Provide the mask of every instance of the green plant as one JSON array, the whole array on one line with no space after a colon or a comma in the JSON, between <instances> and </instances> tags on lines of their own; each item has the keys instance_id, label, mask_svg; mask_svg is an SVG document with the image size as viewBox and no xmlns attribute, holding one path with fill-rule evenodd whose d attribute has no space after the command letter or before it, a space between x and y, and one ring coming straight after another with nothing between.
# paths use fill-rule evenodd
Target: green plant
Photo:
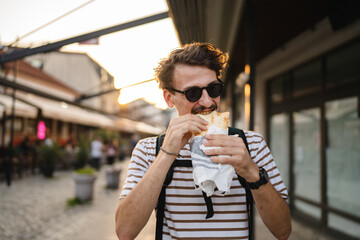
<instances>
[{"instance_id":1,"label":"green plant","mask_svg":"<svg viewBox=\"0 0 360 240\"><path fill-rule=\"evenodd\" d=\"M80 168L75 171L75 173L80 174L84 174L91 175L95 173L96 171L94 168L90 167L83 167L85 168Z\"/></svg>"},{"instance_id":2,"label":"green plant","mask_svg":"<svg viewBox=\"0 0 360 240\"><path fill-rule=\"evenodd\" d=\"M82 168L86 165L89 158L89 153L87 144L84 138L80 138L78 141L78 149L76 155L76 169L81 168Z\"/></svg>"},{"instance_id":3,"label":"green plant","mask_svg":"<svg viewBox=\"0 0 360 240\"><path fill-rule=\"evenodd\" d=\"M41 144L39 148L39 162L42 163L55 163L60 157L61 159L61 153L62 155L60 148L57 144L53 144L52 146L44 144Z\"/></svg>"},{"instance_id":4,"label":"green plant","mask_svg":"<svg viewBox=\"0 0 360 240\"><path fill-rule=\"evenodd\" d=\"M85 202L78 198L74 197L75 198L71 198L67 200L67 206L72 207L77 205L81 205L85 203Z\"/></svg>"},{"instance_id":5,"label":"green plant","mask_svg":"<svg viewBox=\"0 0 360 240\"><path fill-rule=\"evenodd\" d=\"M109 130L100 129L95 132L95 139L96 137L100 137L100 138L103 142L107 142L107 141L116 139L118 142L121 138L121 134L120 134L117 132Z\"/></svg>"},{"instance_id":6,"label":"green plant","mask_svg":"<svg viewBox=\"0 0 360 240\"><path fill-rule=\"evenodd\" d=\"M43 173L46 177L52 177L55 167L56 162L62 157L62 153L60 148L58 144L54 143L53 145L48 145L44 144L40 145L39 150L39 160L40 168Z\"/></svg>"}]
</instances>

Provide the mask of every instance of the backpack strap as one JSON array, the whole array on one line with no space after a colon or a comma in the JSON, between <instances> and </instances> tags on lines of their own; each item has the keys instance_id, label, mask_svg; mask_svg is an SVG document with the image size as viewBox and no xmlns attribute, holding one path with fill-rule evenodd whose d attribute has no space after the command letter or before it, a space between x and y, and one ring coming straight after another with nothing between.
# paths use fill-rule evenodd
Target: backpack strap
<instances>
[{"instance_id":1,"label":"backpack strap","mask_svg":"<svg viewBox=\"0 0 360 240\"><path fill-rule=\"evenodd\" d=\"M175 160L171 166L167 174L159 196L156 215L156 240L161 240L163 233L163 222L165 209L165 205L166 187L171 183L173 176L173 169L180 166L185 167L192 167L192 163L191 160ZM245 188L246 194L246 201L248 218L249 234L249 240L253 240L253 199L250 188L248 187L245 179L238 175L237 174L240 184ZM236 128L229 127L228 135L233 135L238 134L243 140L250 155L248 145L244 131ZM214 212L211 197L207 197L205 193L203 192L204 199L207 207L207 214L206 219L211 218L214 214ZM163 142L165 134L157 136L156 145L156 157L159 152Z\"/></svg>"},{"instance_id":2,"label":"backpack strap","mask_svg":"<svg viewBox=\"0 0 360 240\"><path fill-rule=\"evenodd\" d=\"M167 187L171 182L173 178L173 169L176 167L192 167L192 161L190 160L175 160L170 167L168 171L164 182L159 196L158 201L156 215L156 240L160 240L162 239L163 231L163 222L165 209L165 205L166 189ZM162 145L165 135L166 134L161 134L163 135L158 136L156 142L156 156L158 155L160 148Z\"/></svg>"},{"instance_id":3,"label":"backpack strap","mask_svg":"<svg viewBox=\"0 0 360 240\"><path fill-rule=\"evenodd\" d=\"M165 207L165 203L166 185L167 180L170 173L171 171L171 179L172 177L172 171L169 170L167 174L166 178L161 190L158 200L158 202L156 214L156 235L155 239L162 239L162 235L163 231L162 232L163 227L163 223ZM156 156L158 155L160 148L162 145L163 140L165 136L165 134L161 134L163 135L159 135L156 140ZM170 168L171 169L173 166L170 167Z\"/></svg>"},{"instance_id":4,"label":"backpack strap","mask_svg":"<svg viewBox=\"0 0 360 240\"><path fill-rule=\"evenodd\" d=\"M254 212L253 205L253 197L250 189L245 179L239 175L237 174L240 184L245 188L246 194L246 202L248 219L249 235L249 240L253 240L254 238L254 229L253 210ZM250 155L250 152L247 140L244 131L240 129L229 127L229 135L233 135L238 134L242 139Z\"/></svg>"}]
</instances>

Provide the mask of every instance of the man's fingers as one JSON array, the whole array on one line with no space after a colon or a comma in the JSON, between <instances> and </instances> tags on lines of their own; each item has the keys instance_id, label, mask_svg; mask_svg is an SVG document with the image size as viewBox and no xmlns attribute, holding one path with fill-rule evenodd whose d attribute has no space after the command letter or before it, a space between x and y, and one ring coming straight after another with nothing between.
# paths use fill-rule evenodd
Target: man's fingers
<instances>
[{"instance_id":1,"label":"man's fingers","mask_svg":"<svg viewBox=\"0 0 360 240\"><path fill-rule=\"evenodd\" d=\"M205 135L206 142L204 144L205 146L210 147L232 147L245 146L245 145L242 139L238 137L235 137L227 135Z\"/></svg>"},{"instance_id":2,"label":"man's fingers","mask_svg":"<svg viewBox=\"0 0 360 240\"><path fill-rule=\"evenodd\" d=\"M191 136L194 133L199 133L207 129L207 123L205 120L198 116L187 114L171 120L168 128L166 132L166 136L164 142L164 146L168 146L172 149L177 150L181 149Z\"/></svg>"},{"instance_id":3,"label":"man's fingers","mask_svg":"<svg viewBox=\"0 0 360 240\"><path fill-rule=\"evenodd\" d=\"M229 156L212 156L211 155L210 160L215 163L225 164L229 164L234 166L235 165L235 161L233 157Z\"/></svg>"},{"instance_id":4,"label":"man's fingers","mask_svg":"<svg viewBox=\"0 0 360 240\"><path fill-rule=\"evenodd\" d=\"M182 134L183 133L192 132L197 132L197 133L208 129L207 128L206 122L207 123L205 120L198 116L192 115L188 114L190 115L185 115L174 120L169 126L169 130L171 130L175 131L181 129Z\"/></svg>"}]
</instances>

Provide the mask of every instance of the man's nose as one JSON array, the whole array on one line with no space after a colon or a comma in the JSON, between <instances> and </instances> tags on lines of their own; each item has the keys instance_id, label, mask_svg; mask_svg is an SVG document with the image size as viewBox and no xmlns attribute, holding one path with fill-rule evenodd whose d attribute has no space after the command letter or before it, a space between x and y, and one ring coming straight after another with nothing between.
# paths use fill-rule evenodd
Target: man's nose
<instances>
[{"instance_id":1,"label":"man's nose","mask_svg":"<svg viewBox=\"0 0 360 240\"><path fill-rule=\"evenodd\" d=\"M206 90L207 89L203 89L202 95L199 101L199 104L202 105L202 106L207 108L213 105L213 99L211 98Z\"/></svg>"}]
</instances>

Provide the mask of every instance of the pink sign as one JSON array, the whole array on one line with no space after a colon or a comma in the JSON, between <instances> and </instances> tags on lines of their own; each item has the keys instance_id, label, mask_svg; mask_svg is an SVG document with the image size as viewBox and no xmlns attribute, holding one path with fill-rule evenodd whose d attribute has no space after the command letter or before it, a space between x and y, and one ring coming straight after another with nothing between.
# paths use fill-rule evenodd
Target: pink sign
<instances>
[{"instance_id":1,"label":"pink sign","mask_svg":"<svg viewBox=\"0 0 360 240\"><path fill-rule=\"evenodd\" d=\"M37 128L37 138L41 140L44 140L46 136L46 127L44 122L43 121L39 121Z\"/></svg>"}]
</instances>

